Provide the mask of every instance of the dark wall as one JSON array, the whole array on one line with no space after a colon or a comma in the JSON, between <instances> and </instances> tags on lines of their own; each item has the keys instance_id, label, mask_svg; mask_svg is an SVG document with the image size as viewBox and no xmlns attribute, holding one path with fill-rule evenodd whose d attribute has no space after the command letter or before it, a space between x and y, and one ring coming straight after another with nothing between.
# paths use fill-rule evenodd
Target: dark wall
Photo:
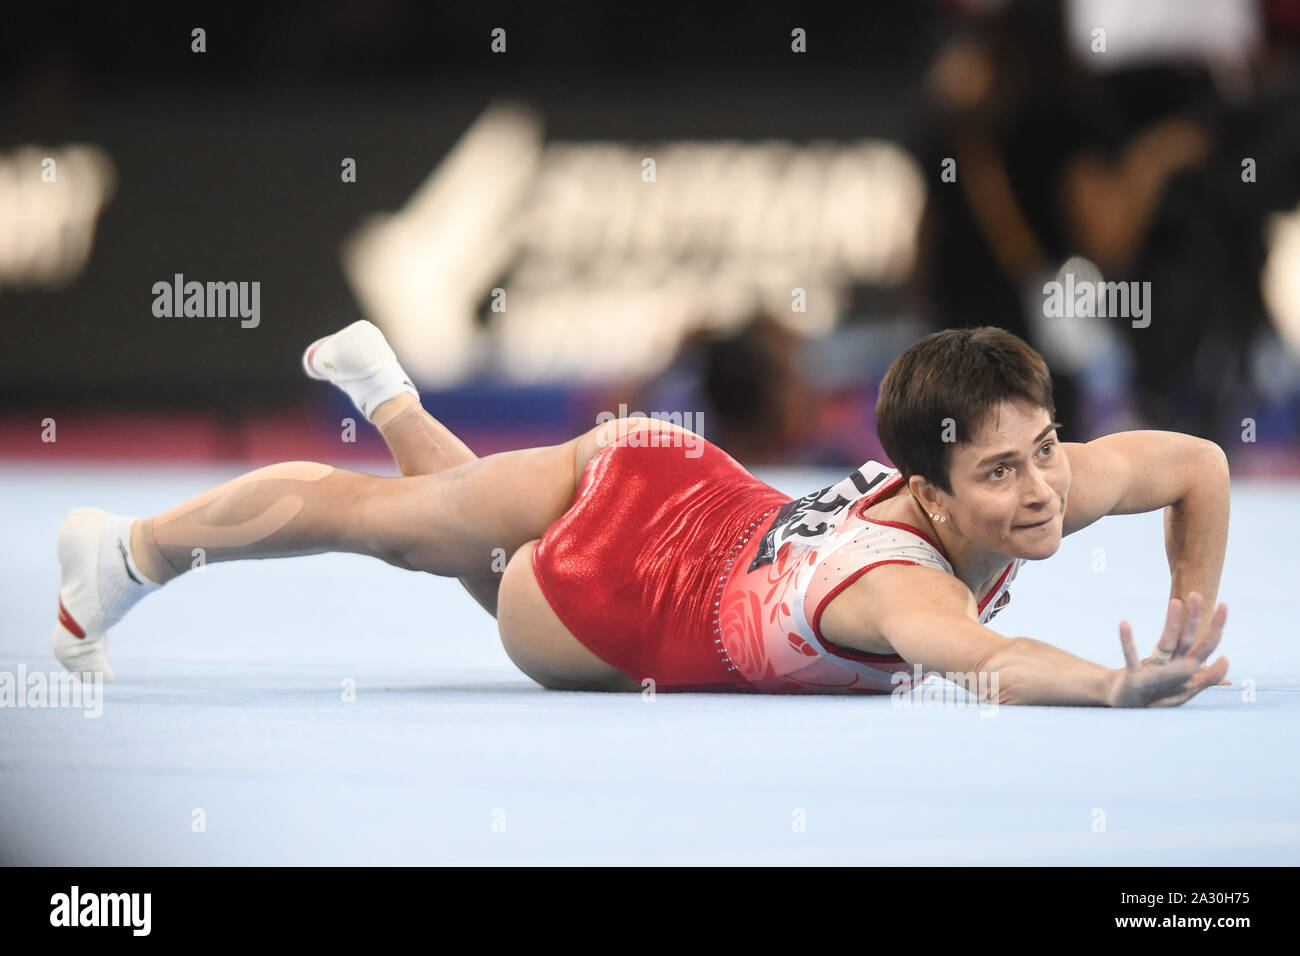
<instances>
[{"instance_id":1,"label":"dark wall","mask_svg":"<svg viewBox=\"0 0 1300 956\"><path fill-rule=\"evenodd\" d=\"M276 5L247 11L63 5L14 8L1 43L0 153L26 143L55 148L81 142L102 145L117 168L117 191L99 219L93 254L83 275L63 291L0 289L0 326L6 347L31 357L0 380L0 404L10 407L85 400L103 405L240 406L285 403L308 393L296 365L305 341L359 317L338 260L341 241L369 214L398 208L481 111L499 97L523 100L539 110L551 139L787 138L886 136L908 140L914 132L919 67L937 27L927 6L899 3L710 17L647 6L577 5L563 11L334 2L311 15ZM243 330L235 319L154 318L152 285L179 272L198 281L261 281L261 326ZM789 53L790 28L808 29L809 56ZM345 155L358 159L358 183L342 184L338 165ZM489 32L497 25L507 28L507 54L489 53ZM208 53L190 53L190 29L205 26Z\"/></svg>"}]
</instances>

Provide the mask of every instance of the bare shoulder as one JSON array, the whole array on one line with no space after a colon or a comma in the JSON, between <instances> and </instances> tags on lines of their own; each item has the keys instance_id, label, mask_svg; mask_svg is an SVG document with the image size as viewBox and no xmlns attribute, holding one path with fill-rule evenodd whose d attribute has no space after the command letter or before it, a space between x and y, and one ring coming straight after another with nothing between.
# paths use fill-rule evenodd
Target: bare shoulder
<instances>
[{"instance_id":1,"label":"bare shoulder","mask_svg":"<svg viewBox=\"0 0 1300 956\"><path fill-rule=\"evenodd\" d=\"M1061 443L1071 467L1071 483L1062 533L1070 534L1109 514L1131 514L1157 510L1176 502L1197 482L1207 476L1227 477L1227 461L1221 448L1212 442L1182 433L1150 430L1113 433L1086 443Z\"/></svg>"},{"instance_id":2,"label":"bare shoulder","mask_svg":"<svg viewBox=\"0 0 1300 956\"><path fill-rule=\"evenodd\" d=\"M1069 535L1091 524L1104 515L1111 513L1128 482L1128 460L1122 449L1115 447L1115 442L1106 442L1100 439L1089 443L1060 443L1069 461L1071 470L1071 481L1063 523L1063 535Z\"/></svg>"},{"instance_id":3,"label":"bare shoulder","mask_svg":"<svg viewBox=\"0 0 1300 956\"><path fill-rule=\"evenodd\" d=\"M922 565L890 564L874 568L861 576L831 601L823 611L820 621L821 634L837 646L870 654L891 655L899 653L887 636L895 631L899 620L907 615L938 611L978 620L978 609L972 592L952 574Z\"/></svg>"}]
</instances>

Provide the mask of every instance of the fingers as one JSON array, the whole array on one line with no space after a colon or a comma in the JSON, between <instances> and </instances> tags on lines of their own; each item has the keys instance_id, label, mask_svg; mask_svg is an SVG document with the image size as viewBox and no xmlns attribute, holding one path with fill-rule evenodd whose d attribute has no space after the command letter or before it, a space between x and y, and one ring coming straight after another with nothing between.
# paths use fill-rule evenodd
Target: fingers
<instances>
[{"instance_id":1,"label":"fingers","mask_svg":"<svg viewBox=\"0 0 1300 956\"><path fill-rule=\"evenodd\" d=\"M1223 680L1228 670L1229 662L1227 658L1221 656L1210 666L1201 668L1187 680L1180 692L1154 701L1149 705L1154 707L1177 706L1187 701L1207 687L1231 683Z\"/></svg>"},{"instance_id":2,"label":"fingers","mask_svg":"<svg viewBox=\"0 0 1300 956\"><path fill-rule=\"evenodd\" d=\"M1203 607L1203 597L1197 592L1189 592L1186 602L1176 598L1171 600L1164 630L1152 657L1146 661L1139 661L1133 640L1131 624L1126 620L1120 622L1120 639L1127 669L1136 683L1131 686L1147 699L1149 706L1173 706L1183 703L1208 686L1230 686L1231 682L1225 679L1229 662L1222 656L1211 665L1205 663L1219 645L1226 624L1227 606L1221 603L1217 606L1204 636L1197 638Z\"/></svg>"},{"instance_id":3,"label":"fingers","mask_svg":"<svg viewBox=\"0 0 1300 956\"><path fill-rule=\"evenodd\" d=\"M1166 620L1163 631L1153 654L1153 658L1160 662L1168 660L1176 649L1183 619L1184 605L1178 598L1173 598L1170 602Z\"/></svg>"},{"instance_id":4,"label":"fingers","mask_svg":"<svg viewBox=\"0 0 1300 956\"><path fill-rule=\"evenodd\" d=\"M1188 683L1188 687L1192 695L1209 686L1217 686L1222 682L1228 670L1228 658L1220 656L1211 666L1203 669L1193 676Z\"/></svg>"},{"instance_id":5,"label":"fingers","mask_svg":"<svg viewBox=\"0 0 1300 956\"><path fill-rule=\"evenodd\" d=\"M1193 591L1188 594L1185 602L1176 598L1171 599L1164 629L1152 657L1153 662L1163 663L1173 658L1180 657L1203 650L1202 660L1209 656L1221 635L1223 623L1226 618L1226 606L1220 605L1212 622L1212 626L1204 637L1208 639L1214 632L1213 645L1207 639L1203 644L1197 640L1204 603L1203 595Z\"/></svg>"},{"instance_id":6,"label":"fingers","mask_svg":"<svg viewBox=\"0 0 1300 956\"><path fill-rule=\"evenodd\" d=\"M1214 652L1220 642L1226 622L1227 612L1227 604L1220 603L1217 608L1205 635L1191 648L1189 653L1203 662Z\"/></svg>"},{"instance_id":7,"label":"fingers","mask_svg":"<svg viewBox=\"0 0 1300 956\"><path fill-rule=\"evenodd\" d=\"M1185 655L1192 649L1197 637L1198 628L1203 602L1202 596L1197 592L1192 591L1188 595L1185 604L1185 614L1180 631L1177 645L1173 653L1174 658Z\"/></svg>"},{"instance_id":8,"label":"fingers","mask_svg":"<svg viewBox=\"0 0 1300 956\"><path fill-rule=\"evenodd\" d=\"M1131 624L1126 620L1121 620L1119 627L1121 644L1127 669L1135 672L1139 667L1139 661L1133 640Z\"/></svg>"}]
</instances>

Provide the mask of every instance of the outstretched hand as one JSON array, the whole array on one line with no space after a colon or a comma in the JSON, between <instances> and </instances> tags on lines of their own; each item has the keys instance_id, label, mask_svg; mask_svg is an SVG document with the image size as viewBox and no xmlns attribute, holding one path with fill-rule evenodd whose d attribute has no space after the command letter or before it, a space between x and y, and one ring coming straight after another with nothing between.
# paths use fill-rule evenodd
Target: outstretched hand
<instances>
[{"instance_id":1,"label":"outstretched hand","mask_svg":"<svg viewBox=\"0 0 1300 956\"><path fill-rule=\"evenodd\" d=\"M1224 679L1228 670L1228 660L1221 656L1210 666L1205 662L1218 646L1226 620L1227 606L1220 603L1205 634L1198 641L1197 636L1202 600L1198 592L1188 594L1186 605L1176 598L1171 600L1164 631L1152 656L1139 662L1129 621L1120 621L1120 638L1126 663L1124 668L1116 672L1110 705L1122 707L1175 706L1185 702L1208 686L1230 683Z\"/></svg>"}]
</instances>

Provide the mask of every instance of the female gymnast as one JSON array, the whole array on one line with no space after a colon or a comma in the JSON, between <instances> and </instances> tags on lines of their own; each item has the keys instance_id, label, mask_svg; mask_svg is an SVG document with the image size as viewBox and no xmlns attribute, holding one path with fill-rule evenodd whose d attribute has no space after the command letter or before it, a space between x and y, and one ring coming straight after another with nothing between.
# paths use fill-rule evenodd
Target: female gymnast
<instances>
[{"instance_id":1,"label":"female gymnast","mask_svg":"<svg viewBox=\"0 0 1300 956\"><path fill-rule=\"evenodd\" d=\"M1225 454L1212 442L1172 432L1134 430L1078 445L1057 440L1050 374L1040 355L1012 334L992 327L943 331L923 338L895 360L880 385L876 427L894 469L871 461L841 482L793 501L759 480L702 436L653 418L608 421L565 443L478 457L426 411L380 330L363 320L312 344L302 356L306 374L341 387L386 440L403 477L376 477L309 462L280 463L252 471L151 518L131 519L88 507L70 511L57 530L61 580L53 652L71 670L111 678L106 633L137 601L197 563L340 552L367 554L404 569L456 577L497 622L505 651L522 672L547 689L596 691L734 691L784 693L890 693L924 673L997 676L978 685L992 704L1164 706L1181 704L1206 687L1226 682L1227 658L1206 663L1223 635L1227 606L1203 614L1216 597L1227 538L1230 481ZM1010 598L1008 587L1023 563L1054 555L1063 537L1103 517L1163 509L1172 591L1165 628L1151 657L1139 661L1128 622L1119 625L1124 667L1106 668L1029 637L1006 638L985 626Z\"/></svg>"}]
</instances>

